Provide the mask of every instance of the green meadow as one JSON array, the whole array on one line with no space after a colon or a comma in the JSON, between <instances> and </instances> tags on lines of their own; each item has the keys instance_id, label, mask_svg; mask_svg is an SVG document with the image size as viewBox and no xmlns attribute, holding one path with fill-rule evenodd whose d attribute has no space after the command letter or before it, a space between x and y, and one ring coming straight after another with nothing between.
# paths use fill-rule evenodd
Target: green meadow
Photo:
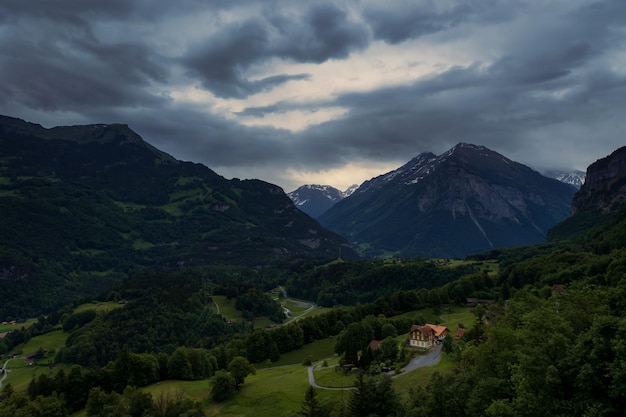
<instances>
[{"instance_id":1,"label":"green meadow","mask_svg":"<svg viewBox=\"0 0 626 417\"><path fill-rule=\"evenodd\" d=\"M316 381L320 386L345 388L353 386L356 375L352 373L345 374L335 369L339 359L334 352L335 338L327 338L304 346L299 349L283 354L277 362L256 364L256 374L248 376L244 384L232 399L219 404L210 399L211 380L191 381L165 381L142 388L156 398L169 395L183 395L202 403L207 416L252 416L256 417L275 416L298 410L309 382L305 361L311 360L317 366L314 372ZM15 350L24 356L42 349L49 353L36 364L30 365L22 358L13 359L7 367L10 371L5 383L10 383L18 390L25 390L30 381L43 373L53 373L60 369L69 371L70 365L57 365L55 369L49 369L48 364L53 362L55 353L63 346L69 334L60 330L33 338ZM453 334L460 323L470 328L474 320L470 307L450 307L439 310L427 309L412 311L396 317L423 317L426 321L447 326ZM425 385L434 372L452 372L452 365L445 355L437 366L423 368L393 377L394 388L406 401L410 395L409 388ZM241 313L235 308L236 299L227 300L225 296L213 296L213 309L231 320L242 319ZM74 313L90 310L105 312L124 306L115 301L97 303L87 303L76 307ZM321 402L333 401L348 395L348 391L319 389L318 394ZM296 315L302 314L309 308L301 301L283 297L282 302ZM255 327L265 326L264 318L254 319ZM326 309L315 308L306 314L314 314ZM402 332L398 337L399 344L406 336L406 332ZM73 415L73 417L82 417L86 415L84 410ZM321 366L325 360L327 367Z\"/></svg>"},{"instance_id":2,"label":"green meadow","mask_svg":"<svg viewBox=\"0 0 626 417\"><path fill-rule=\"evenodd\" d=\"M335 356L334 352L335 338L327 338L305 345L299 349L294 350L280 355L280 359L277 361L272 363L270 367L273 367L298 364L300 365L310 358L313 362L326 359L330 360ZM267 368L267 364L257 364L257 368Z\"/></svg>"},{"instance_id":3,"label":"green meadow","mask_svg":"<svg viewBox=\"0 0 626 417\"><path fill-rule=\"evenodd\" d=\"M35 321L37 319L29 319L25 321L27 322L22 323L10 324L1 324L1 321L0 324L0 333L7 332L20 329L23 327L26 328L30 327Z\"/></svg>"},{"instance_id":4,"label":"green meadow","mask_svg":"<svg viewBox=\"0 0 626 417\"><path fill-rule=\"evenodd\" d=\"M73 310L73 314L81 313L88 310L94 310L97 312L103 312L105 313L110 311L124 306L124 304L116 301L107 301L105 302L97 302L81 304Z\"/></svg>"},{"instance_id":5,"label":"green meadow","mask_svg":"<svg viewBox=\"0 0 626 417\"><path fill-rule=\"evenodd\" d=\"M212 308L215 313L218 313L225 317L226 319L235 321L243 319L242 313L235 308L236 299L227 299L227 297L222 295L212 295L211 297L213 300L214 304Z\"/></svg>"}]
</instances>

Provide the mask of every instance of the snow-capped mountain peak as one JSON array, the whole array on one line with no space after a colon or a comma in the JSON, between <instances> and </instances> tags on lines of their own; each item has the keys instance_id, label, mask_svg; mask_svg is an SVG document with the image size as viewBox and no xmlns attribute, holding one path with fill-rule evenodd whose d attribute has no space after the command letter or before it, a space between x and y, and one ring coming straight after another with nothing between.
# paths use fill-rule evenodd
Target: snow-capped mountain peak
<instances>
[{"instance_id":1,"label":"snow-capped mountain peak","mask_svg":"<svg viewBox=\"0 0 626 417\"><path fill-rule=\"evenodd\" d=\"M578 189L580 189L585 182L586 178L586 173L582 171L576 170L548 170L543 172L543 175L547 176L547 177L556 179L562 182L572 185Z\"/></svg>"},{"instance_id":2,"label":"snow-capped mountain peak","mask_svg":"<svg viewBox=\"0 0 626 417\"><path fill-rule=\"evenodd\" d=\"M308 184L302 186L295 190L287 194L298 208L313 217L317 217L322 214L336 203L354 192L358 185L353 185L343 192L329 185Z\"/></svg>"}]
</instances>

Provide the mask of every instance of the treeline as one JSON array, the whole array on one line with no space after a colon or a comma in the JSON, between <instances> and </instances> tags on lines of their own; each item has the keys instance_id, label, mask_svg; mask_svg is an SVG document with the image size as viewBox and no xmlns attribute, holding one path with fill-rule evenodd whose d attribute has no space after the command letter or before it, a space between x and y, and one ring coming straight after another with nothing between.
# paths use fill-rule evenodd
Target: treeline
<instances>
[{"instance_id":1,"label":"treeline","mask_svg":"<svg viewBox=\"0 0 626 417\"><path fill-rule=\"evenodd\" d=\"M286 285L287 291L292 296L315 301L322 306L330 307L338 304L343 305L351 305L372 302L381 296L404 290L412 290L422 288L436 288L470 273L475 272L475 267L468 264L456 267L441 267L430 261L421 260L398 262L380 261L342 262L316 268L289 278Z\"/></svg>"},{"instance_id":2,"label":"treeline","mask_svg":"<svg viewBox=\"0 0 626 417\"><path fill-rule=\"evenodd\" d=\"M316 407L319 416L437 416L487 416L491 417L536 416L622 416L626 410L623 399L626 395L626 243L626 221L611 222L572 241L492 252L484 258L500 259L502 267L497 279L473 274L436 289L404 292L379 298L375 303L381 311L391 312L409 305L426 305L438 302L455 302L467 294L482 293L496 301L490 307L490 326L485 321L485 309L476 308L474 326L461 340L445 339L444 348L454 364L454 370L435 373L426 386L412 388L407 402L401 402L393 390L383 389L384 397L378 396L377 389L385 386L384 379L358 380L345 400ZM349 326L337 347L346 357L355 356L355 351L368 352L362 335L368 331L364 320ZM302 408L311 409L311 394L307 391Z\"/></svg>"},{"instance_id":3,"label":"treeline","mask_svg":"<svg viewBox=\"0 0 626 417\"><path fill-rule=\"evenodd\" d=\"M14 393L10 384L6 385L2 391L0 406L0 416L32 415L63 416L87 408L87 416L103 416L111 414L101 412L124 406L140 407L144 412L150 410L152 414L129 414L134 415L162 417L179 416L173 412L181 412L194 411L193 416L201 416L199 405L179 397L161 398L156 402L147 394L137 392L131 387L141 387L167 379L188 380L199 380L211 377L218 369L217 361L208 350L180 347L170 355L141 353L137 354L126 351L119 354L116 360L103 367L86 368L78 365L73 365L67 373L62 369L51 374L42 373L30 382L26 391L27 398L22 394ZM28 414L24 409L42 407L48 411L43 414ZM32 404L28 406L28 398Z\"/></svg>"},{"instance_id":4,"label":"treeline","mask_svg":"<svg viewBox=\"0 0 626 417\"><path fill-rule=\"evenodd\" d=\"M553 291L547 299L541 291L531 287L520 291L511 299L503 313L497 316L493 326L485 326L483 337L468 341L454 342L448 351L456 366L455 372L450 374L436 374L425 387L417 389L413 394L412 415L435 414L441 416L557 416L569 415L590 416L622 416L626 409L622 400L626 394L626 307L623 301L626 296L626 282L613 287L602 287L573 284L563 291Z\"/></svg>"},{"instance_id":5,"label":"treeline","mask_svg":"<svg viewBox=\"0 0 626 417\"><path fill-rule=\"evenodd\" d=\"M208 378L215 372L216 362L205 350L186 348L180 348L171 355L161 354L136 354L128 352L122 352L116 360L101 368L85 368L74 364L67 374L61 369L51 376L43 372L37 379L33 379L28 386L27 393L33 398L40 396L63 395L66 401L66 407L72 412L85 408L89 392L92 388L97 387L106 392L122 392L127 386L140 387L168 379L194 380Z\"/></svg>"},{"instance_id":6,"label":"treeline","mask_svg":"<svg viewBox=\"0 0 626 417\"><path fill-rule=\"evenodd\" d=\"M55 359L59 362L74 363L86 366L104 366L111 361L124 349L134 352L172 353L178 346L194 346L208 349L226 345L231 351L230 357L243 356L255 364L268 359L276 361L280 355L317 340L337 335L351 323L358 322L369 316L378 317L390 317L418 309L438 307L443 304L465 304L468 296L497 299L501 297L500 291L490 276L481 272L469 275L438 288L403 291L380 297L375 302L354 306L337 307L323 314L312 317L306 317L294 323L271 330L261 329L254 330L248 321L228 321L210 311L212 301L206 289L200 289L203 280L192 273L164 274L139 274L119 295L132 297L123 308L115 309L106 314L95 315L86 313L65 318L65 327L74 329ZM258 290L251 289L240 295L244 300L238 307L247 308L254 303L258 306L269 305L279 307L277 303ZM410 320L396 327L398 333L406 332L412 324ZM379 334L376 325L375 338ZM253 307L257 313L260 307ZM83 323L79 328L76 323Z\"/></svg>"}]
</instances>

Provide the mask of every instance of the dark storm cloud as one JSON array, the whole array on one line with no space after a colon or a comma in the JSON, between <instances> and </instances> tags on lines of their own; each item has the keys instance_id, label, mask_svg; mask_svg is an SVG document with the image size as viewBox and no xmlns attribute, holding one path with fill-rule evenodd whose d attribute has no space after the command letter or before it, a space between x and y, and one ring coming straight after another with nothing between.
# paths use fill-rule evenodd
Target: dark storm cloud
<instances>
[{"instance_id":1,"label":"dark storm cloud","mask_svg":"<svg viewBox=\"0 0 626 417\"><path fill-rule=\"evenodd\" d=\"M588 2L511 2L507 0L355 2L321 2L197 1L165 2L113 0L47 1L3 0L0 7L0 113L51 125L81 123L127 123L149 142L181 159L201 162L215 169L241 170L243 178L250 167L269 167L283 172L293 167L310 171L334 168L353 161L405 161L422 151L442 152L460 141L481 144L529 164L550 158L549 163L560 163L560 152L546 155L545 146L576 152L580 160L603 156L623 144L623 132L626 128L625 30L626 2L622 0ZM428 75L402 79L391 74L395 86L359 87L359 92L348 92L339 86L326 97L307 101L305 92L291 91L283 96L280 87L292 80L307 80L314 89L318 73L308 69L332 60L352 66L346 73L368 79L350 59L357 52L364 52L359 62L373 59L368 48L377 39L373 49L399 52L408 60L427 61ZM309 113L328 108L343 108L343 116L296 132L270 127L246 127L239 122L297 111ZM192 94L195 85L223 98L243 99L257 93L271 91L262 101L204 100ZM433 57L439 47L447 49L445 58Z\"/></svg>"},{"instance_id":2,"label":"dark storm cloud","mask_svg":"<svg viewBox=\"0 0 626 417\"><path fill-rule=\"evenodd\" d=\"M403 2L403 7L382 2L364 9L363 15L370 24L374 35L377 39L381 39L391 44L401 43L406 40L447 30L463 23L474 21L494 22L509 19L520 6L510 2L504 7L496 0L479 0L470 2L464 1L440 1L428 0L426 1L413 1Z\"/></svg>"},{"instance_id":3,"label":"dark storm cloud","mask_svg":"<svg viewBox=\"0 0 626 417\"><path fill-rule=\"evenodd\" d=\"M368 33L366 29L350 21L346 13L332 4L316 4L311 5L302 15L286 15L274 10L265 11L265 19L254 17L242 22L233 23L194 47L182 58L182 62L192 74L202 78L202 85L219 97L228 98L243 98L279 85L290 80L307 78L306 74L281 74L254 81L250 81L252 66L262 64L273 58L285 59L305 63L321 63L334 58L346 58L352 51L364 48L368 42Z\"/></svg>"},{"instance_id":4,"label":"dark storm cloud","mask_svg":"<svg viewBox=\"0 0 626 417\"><path fill-rule=\"evenodd\" d=\"M197 11L205 11L209 9L215 11L234 8L245 4L254 3L254 0L231 0L227 1L219 0L180 0L169 2L158 2L158 4L152 0L135 0L131 1L125 0L57 0L53 1L45 0L3 0L0 4L0 22L4 16L8 20L13 20L24 17L29 18L38 17L58 21L75 21L77 17L99 21L113 19L117 21L131 21L136 22L157 19L170 18L180 15L192 14Z\"/></svg>"},{"instance_id":5,"label":"dark storm cloud","mask_svg":"<svg viewBox=\"0 0 626 417\"><path fill-rule=\"evenodd\" d=\"M489 65L477 63L464 67L455 67L407 86L384 88L364 93L345 94L328 104L351 109L342 120L332 121L305 132L306 155L312 159L322 161L330 155L339 155L346 160L363 159L391 160L404 159L423 151L441 152L461 141L486 145L509 156L518 155L532 165L530 154L534 153L538 164L549 162L536 156L543 143L533 143L528 134L536 129L550 131L551 127L569 124L584 129L600 120L613 120L624 109L626 93L626 77L603 68L586 69L603 50L575 40L553 49L551 55L549 48L530 48L523 54L504 57ZM620 144L619 129L603 125L604 136L597 141ZM573 137L550 137L566 148ZM331 138L342 138L341 142L335 145ZM600 38L601 34L590 31L589 35ZM552 157L553 164L560 163Z\"/></svg>"},{"instance_id":6,"label":"dark storm cloud","mask_svg":"<svg viewBox=\"0 0 626 417\"><path fill-rule=\"evenodd\" d=\"M0 41L0 76L2 81L0 102L16 101L34 108L49 110L79 110L86 107L126 106L141 105L155 106L167 101L164 97L149 90L150 83L162 83L168 79L167 60L142 43L130 41L110 41L99 37L92 29L90 23L77 15L57 20L51 20L40 10L30 15L24 15L12 22L5 22L1 27L3 35Z\"/></svg>"},{"instance_id":7,"label":"dark storm cloud","mask_svg":"<svg viewBox=\"0 0 626 417\"><path fill-rule=\"evenodd\" d=\"M282 36L273 49L273 53L282 58L292 59L297 62L304 62L321 63L331 59L346 58L352 52L364 48L369 43L369 34L366 28L349 20L346 13L335 5L327 3L313 3L300 19L293 20L293 16L288 16L272 13L267 14L268 20L280 32Z\"/></svg>"}]
</instances>

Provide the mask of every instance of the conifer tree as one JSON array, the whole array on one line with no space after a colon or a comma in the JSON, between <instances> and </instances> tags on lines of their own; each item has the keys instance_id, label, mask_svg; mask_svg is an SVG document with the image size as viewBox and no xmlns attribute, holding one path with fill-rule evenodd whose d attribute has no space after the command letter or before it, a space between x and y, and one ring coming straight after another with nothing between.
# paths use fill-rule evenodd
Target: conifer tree
<instances>
[{"instance_id":1,"label":"conifer tree","mask_svg":"<svg viewBox=\"0 0 626 417\"><path fill-rule=\"evenodd\" d=\"M317 394L313 386L309 386L305 394L304 400L301 405L301 410L300 414L304 417L316 417L321 415L321 408Z\"/></svg>"}]
</instances>

